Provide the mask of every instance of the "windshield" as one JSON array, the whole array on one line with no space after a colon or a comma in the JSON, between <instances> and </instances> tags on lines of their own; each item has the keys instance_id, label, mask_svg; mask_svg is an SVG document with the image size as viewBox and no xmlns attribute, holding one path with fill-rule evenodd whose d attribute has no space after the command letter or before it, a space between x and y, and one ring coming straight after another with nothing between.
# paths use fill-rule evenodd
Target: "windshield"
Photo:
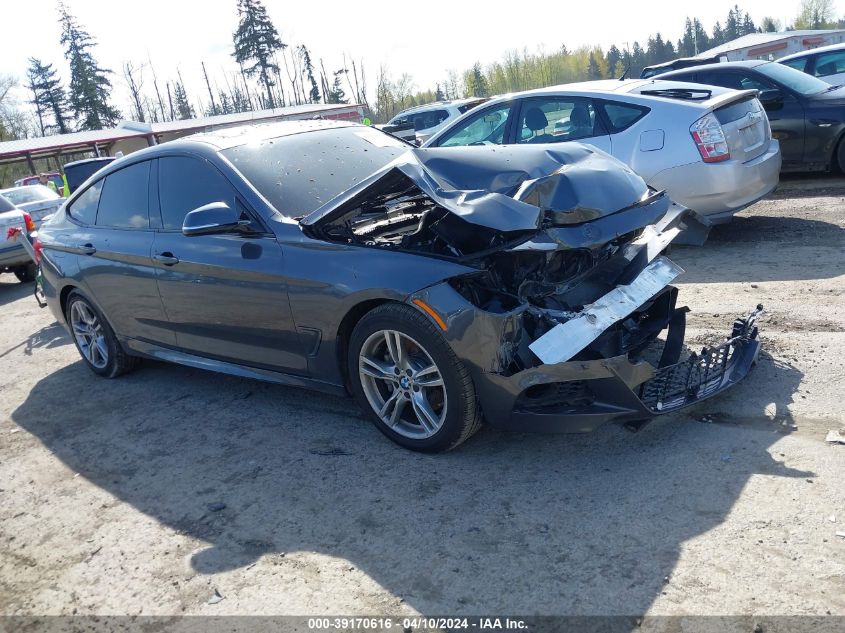
<instances>
[{"instance_id":1,"label":"windshield","mask_svg":"<svg viewBox=\"0 0 845 633\"><path fill-rule=\"evenodd\" d=\"M338 127L285 136L224 150L220 153L284 216L297 218L309 214L330 200L380 169L409 149L408 145L373 128L361 126Z\"/></svg>"},{"instance_id":2,"label":"windshield","mask_svg":"<svg viewBox=\"0 0 845 633\"><path fill-rule=\"evenodd\" d=\"M2 195L4 196L14 204L19 205L34 202L53 200L60 198L57 194L47 187L42 185L36 185L10 189L2 191Z\"/></svg>"},{"instance_id":3,"label":"windshield","mask_svg":"<svg viewBox=\"0 0 845 633\"><path fill-rule=\"evenodd\" d=\"M816 95L828 90L832 87L825 82L805 73L775 62L757 66L756 70L792 90L805 96Z\"/></svg>"}]
</instances>

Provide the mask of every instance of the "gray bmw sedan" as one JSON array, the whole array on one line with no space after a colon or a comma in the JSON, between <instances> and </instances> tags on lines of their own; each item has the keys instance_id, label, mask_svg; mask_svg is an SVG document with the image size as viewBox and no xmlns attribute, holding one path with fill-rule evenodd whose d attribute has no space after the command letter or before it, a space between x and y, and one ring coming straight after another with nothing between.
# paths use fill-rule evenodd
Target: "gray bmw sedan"
<instances>
[{"instance_id":1,"label":"gray bmw sedan","mask_svg":"<svg viewBox=\"0 0 845 633\"><path fill-rule=\"evenodd\" d=\"M459 445L485 422L509 429L580 432L614 419L636 427L657 414L674 411L728 388L747 374L758 353L756 310L735 321L727 339L694 355L683 346L684 313L671 282L683 271L661 253L680 232L706 234L699 217L650 188L624 164L597 149L575 143L552 149L528 146L415 149L375 129L350 123L307 121L234 128L155 146L114 161L80 186L40 232L43 289L55 317L68 328L85 364L97 375L111 379L131 370L142 356L337 394L351 394L384 435L413 450L442 451Z\"/></svg>"}]
</instances>

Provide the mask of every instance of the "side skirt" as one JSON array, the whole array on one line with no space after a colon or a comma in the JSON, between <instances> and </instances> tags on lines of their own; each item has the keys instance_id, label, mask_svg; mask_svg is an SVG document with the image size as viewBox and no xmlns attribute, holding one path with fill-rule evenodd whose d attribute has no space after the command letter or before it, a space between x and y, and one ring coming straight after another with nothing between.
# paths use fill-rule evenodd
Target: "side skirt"
<instances>
[{"instance_id":1,"label":"side skirt","mask_svg":"<svg viewBox=\"0 0 845 633\"><path fill-rule=\"evenodd\" d=\"M121 339L122 344L135 355L230 375L254 379L272 383L304 388L334 395L343 396L348 396L344 386L300 376L213 359L175 350L135 339Z\"/></svg>"}]
</instances>

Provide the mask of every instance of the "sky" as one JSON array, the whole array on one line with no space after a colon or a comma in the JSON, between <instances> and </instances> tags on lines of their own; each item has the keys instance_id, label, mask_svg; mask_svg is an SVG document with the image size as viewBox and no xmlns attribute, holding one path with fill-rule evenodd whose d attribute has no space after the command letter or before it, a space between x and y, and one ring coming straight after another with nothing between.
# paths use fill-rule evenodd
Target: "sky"
<instances>
[{"instance_id":1,"label":"sky","mask_svg":"<svg viewBox=\"0 0 845 633\"><path fill-rule=\"evenodd\" d=\"M413 77L415 89L428 89L444 79L449 70L462 71L477 61L484 65L500 59L507 50L556 50L563 43L571 50L583 45L618 46L645 40L656 31L675 42L681 34L685 17L698 17L709 32L716 20L723 22L734 0L639 0L613 0L542 2L526 4L489 1L421 0L414 2L338 2L334 0L263 0L283 42L292 45L307 44L316 63L322 57L328 72L342 67L343 54L365 63L369 92L374 90L379 66L384 65L394 80L406 72ZM98 43L94 53L101 65L114 71L114 104L125 113L129 111L128 92L120 69L127 60L137 65L151 61L161 85L181 72L189 93L208 101L200 64L203 60L210 75L224 88L223 77L238 69L232 58L232 35L237 23L236 0L148 0L128 2L124 0L65 0L66 5ZM0 33L0 75L11 74L23 83L28 58L34 56L57 67L67 81L69 72L59 42L56 0L4 0ZM746 0L739 5L758 23L767 15L786 23L797 15L800 0ZM14 95L24 101L29 93L21 88ZM840 16L845 0L836 0L836 14ZM152 76L146 71L146 86L152 94Z\"/></svg>"}]
</instances>

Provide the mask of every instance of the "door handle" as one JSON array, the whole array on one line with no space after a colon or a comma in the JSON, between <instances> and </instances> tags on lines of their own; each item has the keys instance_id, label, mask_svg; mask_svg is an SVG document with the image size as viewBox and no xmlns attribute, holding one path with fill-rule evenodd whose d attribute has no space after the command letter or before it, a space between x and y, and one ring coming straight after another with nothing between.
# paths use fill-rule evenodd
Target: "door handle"
<instances>
[{"instance_id":1,"label":"door handle","mask_svg":"<svg viewBox=\"0 0 845 633\"><path fill-rule=\"evenodd\" d=\"M172 266L176 264L180 261L178 257L174 256L171 252L164 252L160 253L153 254L153 260L161 263L167 266Z\"/></svg>"},{"instance_id":2,"label":"door handle","mask_svg":"<svg viewBox=\"0 0 845 633\"><path fill-rule=\"evenodd\" d=\"M87 255L91 255L95 254L97 249L90 243L86 243L77 245L77 249L83 254Z\"/></svg>"}]
</instances>

